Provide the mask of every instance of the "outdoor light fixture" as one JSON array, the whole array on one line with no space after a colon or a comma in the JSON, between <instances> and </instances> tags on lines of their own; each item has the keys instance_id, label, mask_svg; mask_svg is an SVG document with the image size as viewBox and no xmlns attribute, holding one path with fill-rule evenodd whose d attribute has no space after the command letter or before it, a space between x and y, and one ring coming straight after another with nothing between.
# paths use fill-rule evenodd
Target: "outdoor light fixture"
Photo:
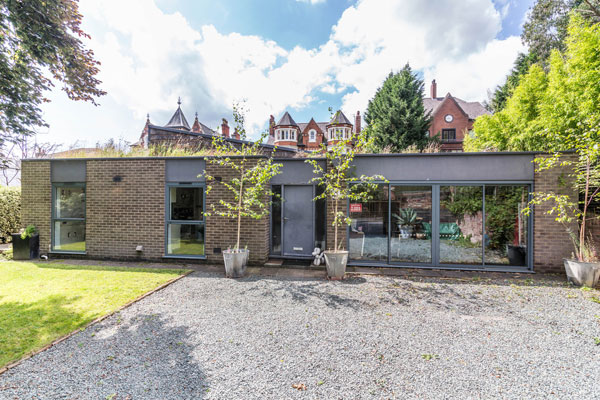
<instances>
[{"instance_id":1,"label":"outdoor light fixture","mask_svg":"<svg viewBox=\"0 0 600 400\"><path fill-rule=\"evenodd\" d=\"M143 245L140 245L136 246L136 252L142 252L143 250Z\"/></svg>"}]
</instances>

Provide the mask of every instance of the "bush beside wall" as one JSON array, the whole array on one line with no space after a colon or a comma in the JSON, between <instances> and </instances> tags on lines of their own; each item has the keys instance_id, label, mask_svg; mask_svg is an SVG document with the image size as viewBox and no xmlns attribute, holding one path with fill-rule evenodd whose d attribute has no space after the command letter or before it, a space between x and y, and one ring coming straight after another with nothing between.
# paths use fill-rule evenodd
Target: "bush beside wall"
<instances>
[{"instance_id":1,"label":"bush beside wall","mask_svg":"<svg viewBox=\"0 0 600 400\"><path fill-rule=\"evenodd\" d=\"M10 240L11 234L19 231L21 227L21 191L19 187L8 187L2 186L0 189L0 241L7 242Z\"/></svg>"}]
</instances>

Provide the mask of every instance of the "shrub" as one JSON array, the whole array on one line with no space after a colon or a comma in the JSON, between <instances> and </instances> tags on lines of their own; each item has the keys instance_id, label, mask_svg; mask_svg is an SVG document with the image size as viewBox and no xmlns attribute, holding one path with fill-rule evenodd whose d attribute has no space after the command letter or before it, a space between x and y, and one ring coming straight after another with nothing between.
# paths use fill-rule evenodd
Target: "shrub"
<instances>
[{"instance_id":1,"label":"shrub","mask_svg":"<svg viewBox=\"0 0 600 400\"><path fill-rule=\"evenodd\" d=\"M21 224L21 192L19 187L10 187L0 186L0 241L5 242L11 238L10 234L19 231Z\"/></svg>"}]
</instances>

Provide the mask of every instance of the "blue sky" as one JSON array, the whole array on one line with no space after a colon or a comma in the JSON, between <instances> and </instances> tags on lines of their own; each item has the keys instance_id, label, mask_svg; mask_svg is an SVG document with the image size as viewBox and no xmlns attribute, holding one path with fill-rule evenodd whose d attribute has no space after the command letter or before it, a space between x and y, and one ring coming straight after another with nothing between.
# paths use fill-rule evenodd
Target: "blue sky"
<instances>
[{"instance_id":1,"label":"blue sky","mask_svg":"<svg viewBox=\"0 0 600 400\"><path fill-rule=\"evenodd\" d=\"M57 89L49 95L53 102L44 106L44 115L51 128L40 131L39 141L63 142L66 148L73 145L88 146L114 138L133 142L138 139L148 112L153 124L164 125L175 110L178 95L182 97L182 108L191 125L196 111L202 123L217 128L222 117L230 120L233 102L245 100L249 132L256 133L265 128L270 113L278 119L287 109L297 121L327 120L329 107L340 108L350 117L360 110L363 114L368 102L388 72L400 69L407 61L425 79L427 92L432 78L438 81L438 96L448 92L467 100L486 100L488 91L502 82L518 52L525 50L519 38L525 15L534 0L430 0L426 1L404 0L305 0L220 1L196 0L81 0L80 6L84 19L84 29L93 36L87 43L102 63L100 77L108 95L100 99L101 106L71 102Z\"/></svg>"}]
</instances>

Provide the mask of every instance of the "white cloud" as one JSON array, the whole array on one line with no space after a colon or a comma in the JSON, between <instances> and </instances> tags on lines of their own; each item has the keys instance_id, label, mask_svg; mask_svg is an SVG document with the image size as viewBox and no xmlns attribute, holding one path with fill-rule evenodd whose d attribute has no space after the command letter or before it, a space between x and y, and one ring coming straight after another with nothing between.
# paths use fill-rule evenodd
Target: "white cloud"
<instances>
[{"instance_id":1,"label":"white cloud","mask_svg":"<svg viewBox=\"0 0 600 400\"><path fill-rule=\"evenodd\" d=\"M247 99L249 129L255 130L265 127L269 114L280 115L287 108L320 104L319 93L338 94L348 89L343 98L343 109L348 113L365 109L368 101L390 71L396 71L409 61L413 69L423 71L426 80L437 79L440 93L448 91L467 100L483 100L488 89L501 82L522 46L518 38L496 39L501 27L501 14L489 0L465 0L458 2L432 0L425 2L410 0L363 0L345 10L335 26L328 41L314 49L297 48L286 50L273 41L256 36L242 35L237 33L223 34L210 24L195 30L181 13L164 14L152 0L85 0L80 3L86 27L92 34L91 48L102 63L100 77L109 98L105 103L118 105L127 109L139 120L140 130L146 112L167 118L174 109L177 96L182 95L184 109L189 119L198 111L200 120L215 128L231 111L232 102ZM154 117L152 122L162 124L167 122ZM137 139L137 131L127 138Z\"/></svg>"}]
</instances>

